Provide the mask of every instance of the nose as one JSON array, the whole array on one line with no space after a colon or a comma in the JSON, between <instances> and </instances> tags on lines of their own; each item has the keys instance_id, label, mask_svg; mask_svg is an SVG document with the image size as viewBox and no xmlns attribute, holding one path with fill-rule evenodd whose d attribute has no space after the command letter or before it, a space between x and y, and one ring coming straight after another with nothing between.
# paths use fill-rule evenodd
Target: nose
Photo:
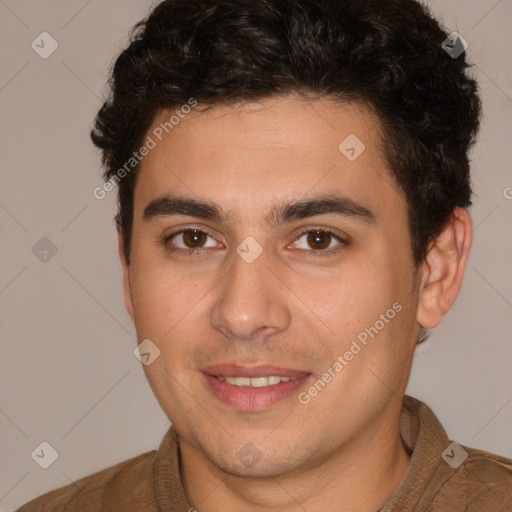
<instances>
[{"instance_id":1,"label":"nose","mask_svg":"<svg viewBox=\"0 0 512 512\"><path fill-rule=\"evenodd\" d=\"M263 254L255 261L249 264L236 254L231 269L219 285L218 291L219 295L213 307L211 315L211 325L229 338L249 341L259 336L269 336L286 330L290 326L291 316L287 303L286 288L268 267L268 262Z\"/></svg>"}]
</instances>

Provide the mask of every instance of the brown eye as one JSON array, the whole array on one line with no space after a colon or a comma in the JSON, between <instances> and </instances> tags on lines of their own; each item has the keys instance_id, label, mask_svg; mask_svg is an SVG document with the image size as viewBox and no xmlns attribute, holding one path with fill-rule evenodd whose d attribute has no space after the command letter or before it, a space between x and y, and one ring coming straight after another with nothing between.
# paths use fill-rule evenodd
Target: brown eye
<instances>
[{"instance_id":1,"label":"brown eye","mask_svg":"<svg viewBox=\"0 0 512 512\"><path fill-rule=\"evenodd\" d=\"M189 230L182 233L183 243L188 247L186 248L194 249L198 247L202 247L206 242L208 236L206 233L196 230Z\"/></svg>"},{"instance_id":2,"label":"brown eye","mask_svg":"<svg viewBox=\"0 0 512 512\"><path fill-rule=\"evenodd\" d=\"M185 229L164 238L163 242L165 247L172 252L190 252L188 253L200 252L204 249L211 249L216 247L216 242L211 235L198 229Z\"/></svg>"},{"instance_id":3,"label":"brown eye","mask_svg":"<svg viewBox=\"0 0 512 512\"><path fill-rule=\"evenodd\" d=\"M330 246L332 239L332 234L326 232L320 231L313 231L308 234L307 241L311 248L315 250L322 250L326 249Z\"/></svg>"},{"instance_id":4,"label":"brown eye","mask_svg":"<svg viewBox=\"0 0 512 512\"><path fill-rule=\"evenodd\" d=\"M304 232L294 241L295 248L317 255L323 255L328 256L340 249L349 245L347 241L330 231L322 229L310 229Z\"/></svg>"}]
</instances>

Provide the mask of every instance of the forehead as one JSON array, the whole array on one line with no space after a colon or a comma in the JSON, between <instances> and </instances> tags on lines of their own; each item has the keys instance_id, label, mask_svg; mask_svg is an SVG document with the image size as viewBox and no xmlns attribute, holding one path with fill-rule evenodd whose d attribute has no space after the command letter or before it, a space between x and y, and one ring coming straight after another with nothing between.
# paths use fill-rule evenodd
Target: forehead
<instances>
[{"instance_id":1,"label":"forehead","mask_svg":"<svg viewBox=\"0 0 512 512\"><path fill-rule=\"evenodd\" d=\"M384 158L380 124L374 113L366 105L339 102L328 99L309 101L287 97L233 105L216 105L210 108L200 104L189 113L181 116L177 124L168 123L174 111L165 110L158 114L147 134L157 144L141 162L135 196L135 209L141 211L146 203L164 194L195 196L215 201L240 214L249 209L261 208L266 210L278 200L289 201L307 196L337 192L373 207L385 207L387 202L400 201L400 192L389 172Z\"/></svg>"}]
</instances>

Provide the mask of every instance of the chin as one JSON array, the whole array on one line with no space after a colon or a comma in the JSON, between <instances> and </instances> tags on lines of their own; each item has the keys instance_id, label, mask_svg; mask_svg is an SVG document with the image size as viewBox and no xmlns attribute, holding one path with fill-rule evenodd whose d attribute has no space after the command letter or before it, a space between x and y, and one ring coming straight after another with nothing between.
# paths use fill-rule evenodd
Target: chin
<instances>
[{"instance_id":1,"label":"chin","mask_svg":"<svg viewBox=\"0 0 512 512\"><path fill-rule=\"evenodd\" d=\"M250 467L248 467L238 461L232 461L232 464L224 464L217 466L225 473L238 478L255 479L271 479L278 478L293 472L293 467L287 465L279 464L270 461L262 462L257 465Z\"/></svg>"},{"instance_id":2,"label":"chin","mask_svg":"<svg viewBox=\"0 0 512 512\"><path fill-rule=\"evenodd\" d=\"M211 459L214 464L225 473L240 478L269 479L283 476L292 473L300 466L300 462L296 458L292 459L289 454L283 453L277 453L273 447L267 447L268 453L259 450L256 446L249 442L237 450L228 454L225 452Z\"/></svg>"}]
</instances>

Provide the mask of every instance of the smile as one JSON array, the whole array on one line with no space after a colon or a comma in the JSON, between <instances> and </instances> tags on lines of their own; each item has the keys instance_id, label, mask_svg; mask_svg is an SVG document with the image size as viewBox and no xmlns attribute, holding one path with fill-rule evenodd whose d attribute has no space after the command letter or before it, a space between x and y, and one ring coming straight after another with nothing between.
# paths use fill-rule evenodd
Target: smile
<instances>
[{"instance_id":1,"label":"smile","mask_svg":"<svg viewBox=\"0 0 512 512\"><path fill-rule=\"evenodd\" d=\"M297 394L304 385L312 378L312 374L303 370L272 366L258 366L234 364L223 364L204 368L201 372L210 393L226 405L242 411L262 411Z\"/></svg>"},{"instance_id":2,"label":"smile","mask_svg":"<svg viewBox=\"0 0 512 512\"><path fill-rule=\"evenodd\" d=\"M217 376L218 379L227 383L234 386L243 387L248 387L261 388L265 387L278 385L282 382L294 381L300 378L301 374L294 377L268 376L255 377L251 378L247 377L229 377Z\"/></svg>"}]
</instances>

